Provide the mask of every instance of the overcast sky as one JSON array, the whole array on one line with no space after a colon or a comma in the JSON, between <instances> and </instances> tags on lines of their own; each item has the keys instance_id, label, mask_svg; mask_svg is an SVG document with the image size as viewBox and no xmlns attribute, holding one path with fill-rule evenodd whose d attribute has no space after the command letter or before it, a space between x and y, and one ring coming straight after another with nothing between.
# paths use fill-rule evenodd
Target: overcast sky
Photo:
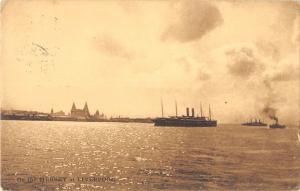
<instances>
[{"instance_id":1,"label":"overcast sky","mask_svg":"<svg viewBox=\"0 0 300 191\"><path fill-rule=\"evenodd\" d=\"M195 107L197 112L201 101L207 114L208 103L212 105L213 115L220 123L239 122L255 117L267 118L275 114L281 122L299 122L299 4L291 1L199 1L195 0L183 1L108 1L84 0L46 1L30 0L26 1L12 0L6 2L2 8L2 53L1 60L2 86L1 91L3 108L34 110L49 112L52 107L54 111L63 110L68 113L73 102L81 109L87 100L92 114L97 109L109 116L152 117L160 116L160 100L163 99L166 115L175 115L174 100L178 102L179 113L183 113L186 106Z\"/></svg>"}]
</instances>

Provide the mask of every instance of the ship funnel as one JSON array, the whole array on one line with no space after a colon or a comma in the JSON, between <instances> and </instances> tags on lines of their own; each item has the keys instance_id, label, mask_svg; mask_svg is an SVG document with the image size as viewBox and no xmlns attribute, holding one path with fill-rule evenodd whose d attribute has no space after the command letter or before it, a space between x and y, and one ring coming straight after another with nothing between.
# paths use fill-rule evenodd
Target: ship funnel
<instances>
[{"instance_id":1,"label":"ship funnel","mask_svg":"<svg viewBox=\"0 0 300 191\"><path fill-rule=\"evenodd\" d=\"M192 117L195 117L194 108L192 108L191 112L192 110Z\"/></svg>"},{"instance_id":2,"label":"ship funnel","mask_svg":"<svg viewBox=\"0 0 300 191\"><path fill-rule=\"evenodd\" d=\"M188 118L189 116L189 108L187 106L186 110L186 114Z\"/></svg>"},{"instance_id":3,"label":"ship funnel","mask_svg":"<svg viewBox=\"0 0 300 191\"><path fill-rule=\"evenodd\" d=\"M200 101L200 116L203 117L202 104Z\"/></svg>"}]
</instances>

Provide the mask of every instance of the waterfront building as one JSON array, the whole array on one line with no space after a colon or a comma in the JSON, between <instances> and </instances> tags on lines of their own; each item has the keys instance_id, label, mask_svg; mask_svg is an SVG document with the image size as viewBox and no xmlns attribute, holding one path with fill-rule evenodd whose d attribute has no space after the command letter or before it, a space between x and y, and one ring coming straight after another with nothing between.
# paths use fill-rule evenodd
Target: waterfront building
<instances>
[{"instance_id":1,"label":"waterfront building","mask_svg":"<svg viewBox=\"0 0 300 191\"><path fill-rule=\"evenodd\" d=\"M83 109L77 109L74 102L73 101L72 109L71 107L70 117L78 119L87 119L91 118L91 116L88 108L87 101L85 104Z\"/></svg>"},{"instance_id":2,"label":"waterfront building","mask_svg":"<svg viewBox=\"0 0 300 191\"><path fill-rule=\"evenodd\" d=\"M56 117L65 116L65 114L62 110L57 112L54 112L53 108L52 110L51 108L51 115L52 117Z\"/></svg>"}]
</instances>

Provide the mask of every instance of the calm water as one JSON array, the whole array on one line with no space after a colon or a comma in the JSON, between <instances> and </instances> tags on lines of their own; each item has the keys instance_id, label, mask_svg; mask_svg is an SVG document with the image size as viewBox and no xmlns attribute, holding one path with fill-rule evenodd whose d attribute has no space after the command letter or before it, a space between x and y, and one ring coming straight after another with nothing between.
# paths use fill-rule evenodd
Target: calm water
<instances>
[{"instance_id":1,"label":"calm water","mask_svg":"<svg viewBox=\"0 0 300 191\"><path fill-rule=\"evenodd\" d=\"M221 125L216 128L162 128L154 127L153 124L115 123L55 122L1 121L1 162L2 188L6 190L162 190L266 190L300 190L300 142L297 135L300 131L299 127L289 127L285 129L274 129L250 127L245 127L234 125ZM48 178L47 182L37 179L28 182L29 177ZM93 177L96 179L82 179L77 177ZM57 177L66 177L65 181L60 181Z\"/></svg>"}]
</instances>

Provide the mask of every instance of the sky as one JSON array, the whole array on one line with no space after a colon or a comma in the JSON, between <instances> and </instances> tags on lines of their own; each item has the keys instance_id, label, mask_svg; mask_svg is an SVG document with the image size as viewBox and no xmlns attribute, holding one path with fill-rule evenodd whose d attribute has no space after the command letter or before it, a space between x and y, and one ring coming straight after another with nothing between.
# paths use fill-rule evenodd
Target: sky
<instances>
[{"instance_id":1,"label":"sky","mask_svg":"<svg viewBox=\"0 0 300 191\"><path fill-rule=\"evenodd\" d=\"M186 0L139 1L135 0L115 1L77 0L47 0L43 1L33 0L24 1L12 0L2 2L1 15L1 91L1 104L3 109L17 109L34 110L46 112L63 110L68 114L74 101L79 109L87 102L92 114L98 109L108 116L157 117L161 115L161 99L163 103L165 116L175 115L175 100L177 101L179 114L184 114L186 107L194 107L198 114L200 102L207 116L209 103L212 109L213 117L221 123L237 123L254 118L261 118L267 121L275 117L286 123L298 123L300 114L299 73L300 15L299 10L300 4L293 1L256 1L226 0L222 1Z\"/></svg>"}]
</instances>

